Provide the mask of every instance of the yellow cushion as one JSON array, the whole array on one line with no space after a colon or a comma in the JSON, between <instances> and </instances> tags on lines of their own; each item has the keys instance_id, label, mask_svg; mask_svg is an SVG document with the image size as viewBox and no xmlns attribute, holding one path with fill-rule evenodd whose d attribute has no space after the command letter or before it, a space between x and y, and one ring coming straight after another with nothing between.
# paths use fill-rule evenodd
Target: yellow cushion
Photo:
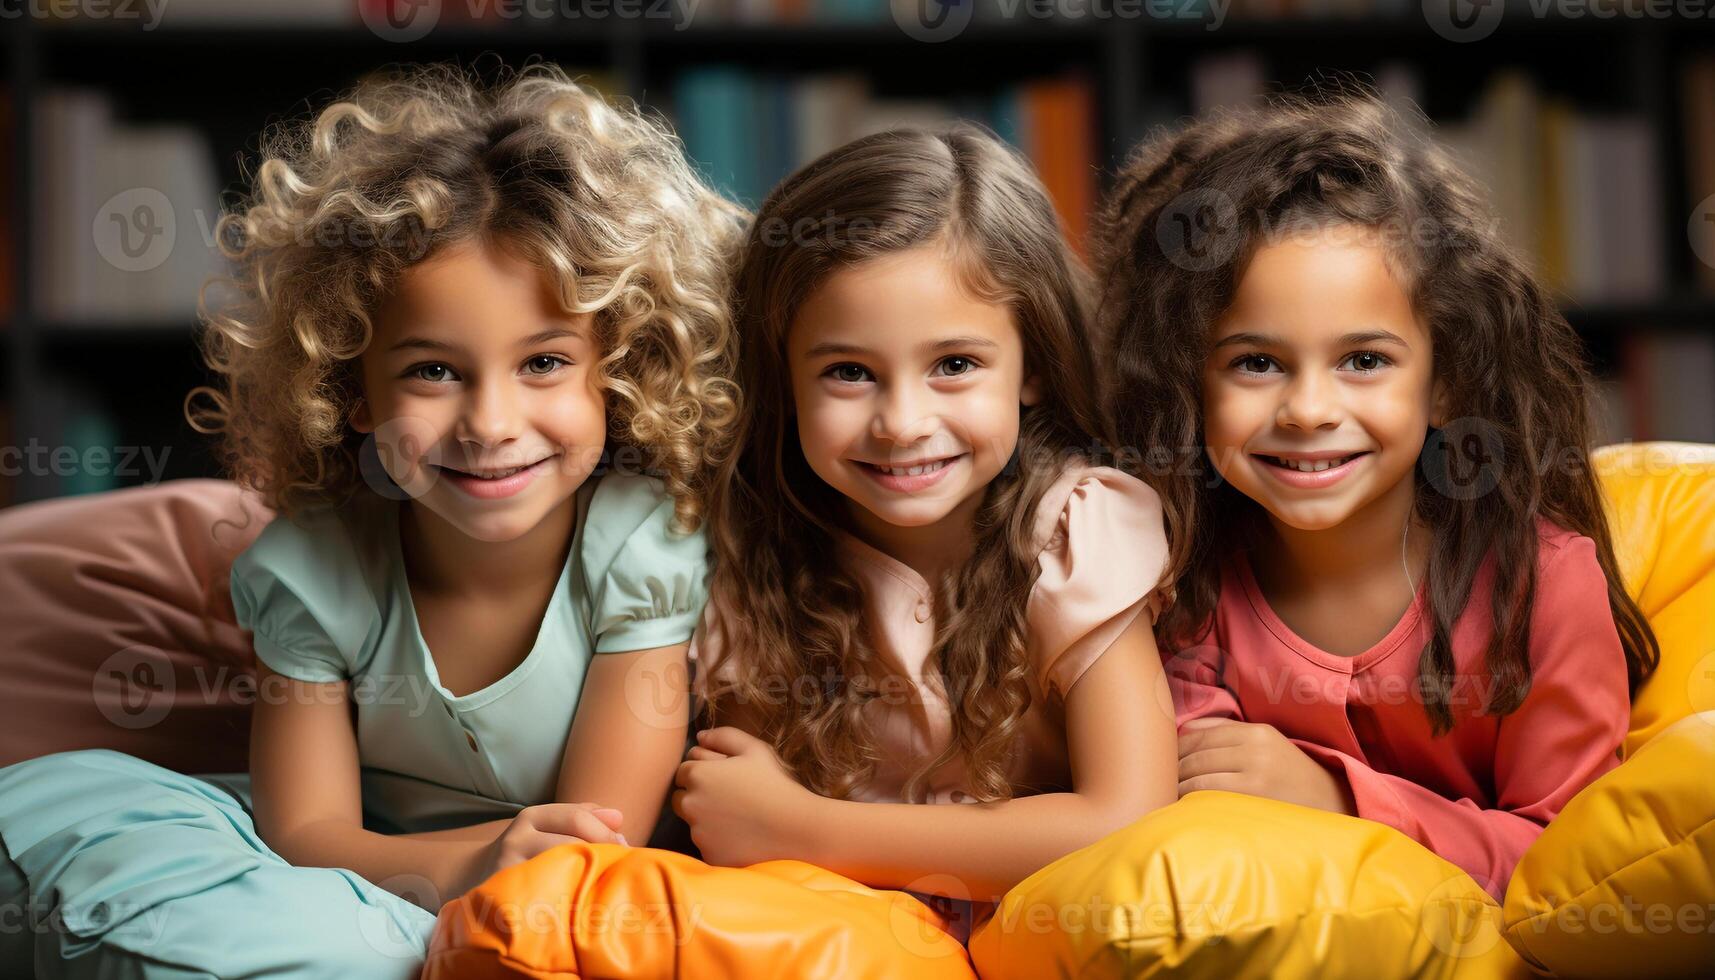
<instances>
[{"instance_id":1,"label":"yellow cushion","mask_svg":"<svg viewBox=\"0 0 1715 980\"><path fill-rule=\"evenodd\" d=\"M1715 972L1715 711L1681 719L1643 746L1633 757L1576 796L1524 855L1512 879L1505 901L1505 935L1515 948L1537 966L1561 975L1588 977L1687 976Z\"/></svg>"},{"instance_id":2,"label":"yellow cushion","mask_svg":"<svg viewBox=\"0 0 1715 980\"><path fill-rule=\"evenodd\" d=\"M1715 447L1668 442L1604 447L1594 456L1624 581L1653 627L1662 651L1657 672L1635 696L1625 751L1627 761L1575 797L1525 854L1511 880L1504 905L1507 940L1537 967L1563 975L1596 976L1669 975L1707 972L1715 960L1715 754Z\"/></svg>"},{"instance_id":3,"label":"yellow cushion","mask_svg":"<svg viewBox=\"0 0 1715 980\"><path fill-rule=\"evenodd\" d=\"M1503 910L1462 871L1385 825L1242 795L1199 792L1039 871L1010 891L992 920L972 937L970 953L984 979L1062 975L1143 977L1164 974L1217 977L1337 975L1530 976L1532 972L1513 944L1538 965L1569 975L1600 974L1609 964L1633 974L1715 962L1715 883L1711 882L1710 822L1715 762L1706 720L1686 715L1715 710L1715 447L1663 442L1607 447L1593 455L1626 588L1649 619L1662 647L1661 666L1635 699L1624 764L1575 798L1521 862ZM1654 933L1634 932L1632 944L1569 929L1576 916L1629 895L1704 915L1704 932L1680 931L1671 943ZM1611 952L1599 960L1589 950L1605 942Z\"/></svg>"},{"instance_id":4,"label":"yellow cushion","mask_svg":"<svg viewBox=\"0 0 1715 980\"><path fill-rule=\"evenodd\" d=\"M1501 909L1468 875L1389 826L1238 793L1200 791L1044 868L1010 890L991 919L970 938L970 956L984 980L1051 976L1144 977L1168 974L1224 978L1286 976L1524 977L1530 970L1501 937Z\"/></svg>"},{"instance_id":5,"label":"yellow cushion","mask_svg":"<svg viewBox=\"0 0 1715 980\"><path fill-rule=\"evenodd\" d=\"M1674 443L1641 443L1603 447L1593 455L1624 584L1651 623L1662 649L1658 671L1635 696L1625 754L1629 755L1675 721L1693 713L1715 710L1715 547L1715 446Z\"/></svg>"}]
</instances>

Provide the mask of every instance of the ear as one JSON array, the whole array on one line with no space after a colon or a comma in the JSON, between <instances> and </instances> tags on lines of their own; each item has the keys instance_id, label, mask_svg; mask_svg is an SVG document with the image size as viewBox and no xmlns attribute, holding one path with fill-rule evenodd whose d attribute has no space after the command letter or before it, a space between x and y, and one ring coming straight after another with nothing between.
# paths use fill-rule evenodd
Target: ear
<instances>
[{"instance_id":1,"label":"ear","mask_svg":"<svg viewBox=\"0 0 1715 980\"><path fill-rule=\"evenodd\" d=\"M1430 417L1430 425L1434 428L1444 428L1450 420L1451 400L1449 392L1443 380L1437 377L1432 384L1432 395Z\"/></svg>"},{"instance_id":2,"label":"ear","mask_svg":"<svg viewBox=\"0 0 1715 980\"><path fill-rule=\"evenodd\" d=\"M367 400L360 396L353 405L349 418L349 423L355 431L365 433L371 433L375 428Z\"/></svg>"},{"instance_id":3,"label":"ear","mask_svg":"<svg viewBox=\"0 0 1715 980\"><path fill-rule=\"evenodd\" d=\"M1032 375L1025 379L1021 388L1020 403L1024 406L1029 407L1038 404L1041 400L1042 394L1040 376Z\"/></svg>"}]
</instances>

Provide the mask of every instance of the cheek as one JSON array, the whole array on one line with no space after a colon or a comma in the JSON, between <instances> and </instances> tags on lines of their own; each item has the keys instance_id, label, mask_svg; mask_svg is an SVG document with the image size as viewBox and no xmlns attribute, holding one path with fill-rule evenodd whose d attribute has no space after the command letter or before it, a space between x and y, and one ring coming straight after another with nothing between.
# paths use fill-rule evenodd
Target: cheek
<instances>
[{"instance_id":1,"label":"cheek","mask_svg":"<svg viewBox=\"0 0 1715 980\"><path fill-rule=\"evenodd\" d=\"M540 429L555 442L566 446L599 444L605 440L606 424L606 401L603 393L591 384L579 383L545 392L540 405Z\"/></svg>"},{"instance_id":2,"label":"cheek","mask_svg":"<svg viewBox=\"0 0 1715 980\"><path fill-rule=\"evenodd\" d=\"M1367 427L1378 436L1390 437L1420 445L1427 432L1430 412L1430 389L1426 379L1411 377L1401 377L1384 384L1374 386L1372 390L1356 393L1354 401L1359 406Z\"/></svg>"},{"instance_id":3,"label":"cheek","mask_svg":"<svg viewBox=\"0 0 1715 980\"><path fill-rule=\"evenodd\" d=\"M1261 422L1266 422L1267 412L1264 399L1258 392L1223 383L1217 379L1205 379L1203 409L1205 443L1214 446L1225 446L1243 443Z\"/></svg>"},{"instance_id":4,"label":"cheek","mask_svg":"<svg viewBox=\"0 0 1715 980\"><path fill-rule=\"evenodd\" d=\"M801 448L806 458L812 460L825 456L840 454L847 445L861 437L870 415L866 402L860 398L838 398L812 391L795 395L796 420Z\"/></svg>"},{"instance_id":5,"label":"cheek","mask_svg":"<svg viewBox=\"0 0 1715 980\"><path fill-rule=\"evenodd\" d=\"M969 392L961 401L960 412L948 420L963 429L959 434L977 453L1000 457L1010 457L1019 437L1021 409L1018 384L988 386Z\"/></svg>"}]
</instances>

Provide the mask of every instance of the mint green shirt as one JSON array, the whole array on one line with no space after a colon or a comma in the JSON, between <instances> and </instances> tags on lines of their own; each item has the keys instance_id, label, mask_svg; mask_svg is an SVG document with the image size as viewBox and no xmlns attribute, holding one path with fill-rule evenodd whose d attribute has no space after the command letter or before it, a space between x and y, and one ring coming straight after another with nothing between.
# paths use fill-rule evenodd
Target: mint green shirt
<instances>
[{"instance_id":1,"label":"mint green shirt","mask_svg":"<svg viewBox=\"0 0 1715 980\"><path fill-rule=\"evenodd\" d=\"M240 626L253 631L256 656L278 674L308 682L347 681L354 706L366 827L383 832L422 832L510 816L524 806L553 801L564 750L587 670L595 654L662 647L689 641L706 598L707 544L701 531L686 535L672 529L673 503L657 479L611 473L580 486L574 540L530 653L511 673L478 691L456 697L443 687L417 621L399 544L399 503L366 493L343 507L274 520L234 563L231 574L232 597Z\"/></svg>"}]
</instances>

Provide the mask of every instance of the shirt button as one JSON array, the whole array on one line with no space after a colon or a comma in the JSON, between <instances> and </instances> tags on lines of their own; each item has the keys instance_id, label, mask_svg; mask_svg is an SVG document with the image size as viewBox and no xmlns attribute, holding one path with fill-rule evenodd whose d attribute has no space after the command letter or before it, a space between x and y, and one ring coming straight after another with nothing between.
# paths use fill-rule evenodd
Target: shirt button
<instances>
[{"instance_id":1,"label":"shirt button","mask_svg":"<svg viewBox=\"0 0 1715 980\"><path fill-rule=\"evenodd\" d=\"M466 734L467 738L467 742L471 751L476 752L478 751L478 744L471 732L467 731Z\"/></svg>"},{"instance_id":2,"label":"shirt button","mask_svg":"<svg viewBox=\"0 0 1715 980\"><path fill-rule=\"evenodd\" d=\"M914 616L917 622L921 623L925 623L930 619L931 608L928 602L919 602L914 611Z\"/></svg>"}]
</instances>

